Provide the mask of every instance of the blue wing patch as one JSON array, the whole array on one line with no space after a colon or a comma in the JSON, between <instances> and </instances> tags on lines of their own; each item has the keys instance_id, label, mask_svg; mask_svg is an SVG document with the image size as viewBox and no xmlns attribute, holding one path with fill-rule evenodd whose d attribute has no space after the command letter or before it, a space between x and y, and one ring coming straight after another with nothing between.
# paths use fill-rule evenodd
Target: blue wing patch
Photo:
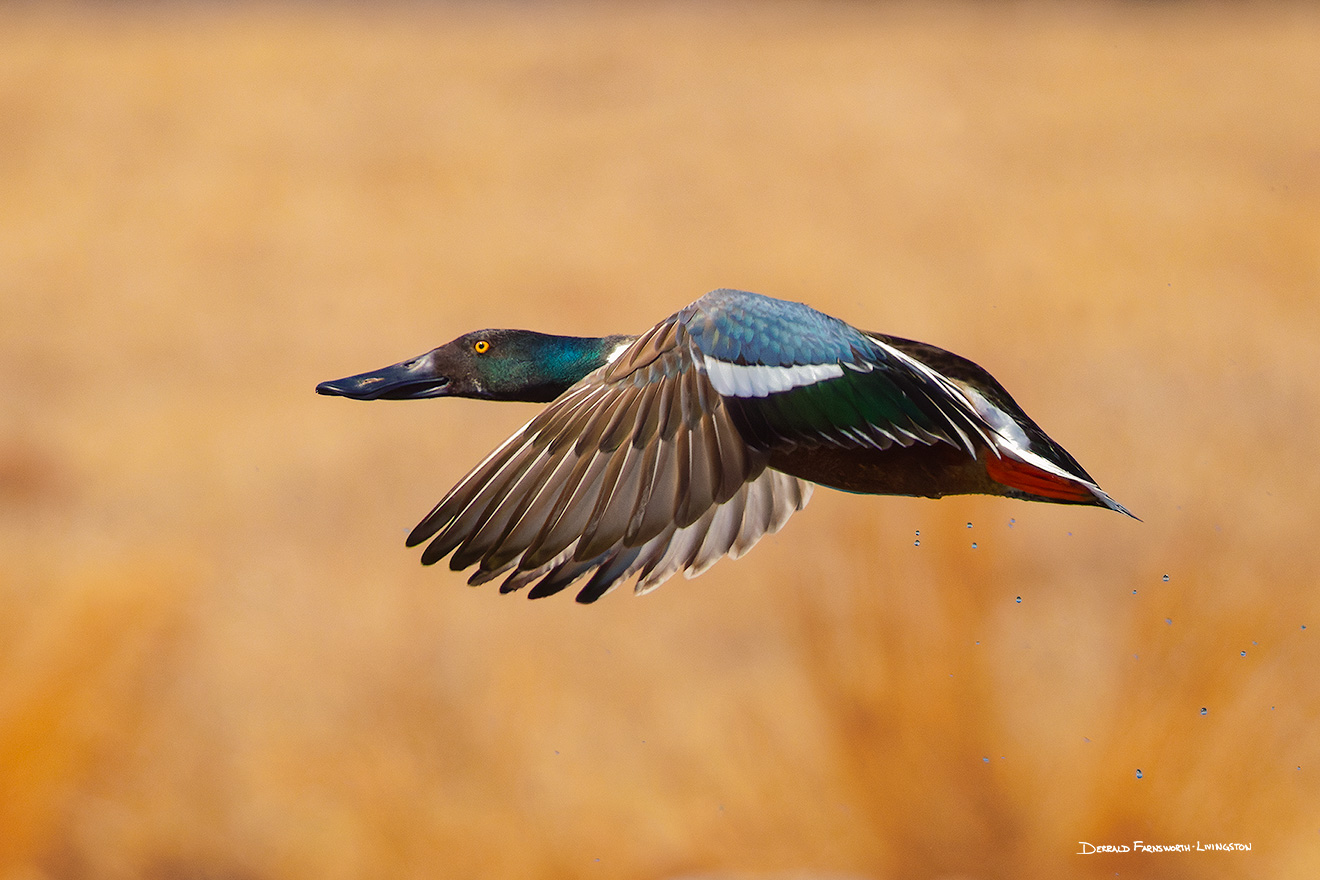
<instances>
[{"instance_id":1,"label":"blue wing patch","mask_svg":"<svg viewBox=\"0 0 1320 880\"><path fill-rule=\"evenodd\" d=\"M683 310L677 317L704 356L740 366L757 365L781 366L855 362L859 355L874 357L878 349L865 335L845 322L820 312L804 304L779 300L744 291L721 289L709 293Z\"/></svg>"}]
</instances>

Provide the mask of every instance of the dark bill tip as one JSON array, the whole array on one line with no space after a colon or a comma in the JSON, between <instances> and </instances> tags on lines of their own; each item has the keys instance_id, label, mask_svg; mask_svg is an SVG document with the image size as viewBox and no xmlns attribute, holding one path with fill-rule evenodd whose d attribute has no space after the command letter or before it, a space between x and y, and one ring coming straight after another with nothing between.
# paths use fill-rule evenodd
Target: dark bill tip
<instances>
[{"instance_id":1,"label":"dark bill tip","mask_svg":"<svg viewBox=\"0 0 1320 880\"><path fill-rule=\"evenodd\" d=\"M329 396L339 396L360 400L390 399L394 400L417 399L444 396L448 394L449 378L438 374L434 368L432 355L428 353L417 358L377 370L321 383L316 386L316 393Z\"/></svg>"}]
</instances>

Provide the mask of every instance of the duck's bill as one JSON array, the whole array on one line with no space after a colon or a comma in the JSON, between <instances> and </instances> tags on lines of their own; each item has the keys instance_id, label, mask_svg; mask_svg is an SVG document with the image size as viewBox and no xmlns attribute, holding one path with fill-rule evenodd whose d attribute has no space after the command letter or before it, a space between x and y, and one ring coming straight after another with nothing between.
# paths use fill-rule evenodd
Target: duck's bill
<instances>
[{"instance_id":1,"label":"duck's bill","mask_svg":"<svg viewBox=\"0 0 1320 880\"><path fill-rule=\"evenodd\" d=\"M434 351L416 358L377 370L321 383L315 388L318 394L346 397L361 400L389 399L393 400L418 399L447 396L449 392L450 379L439 372L435 365Z\"/></svg>"}]
</instances>

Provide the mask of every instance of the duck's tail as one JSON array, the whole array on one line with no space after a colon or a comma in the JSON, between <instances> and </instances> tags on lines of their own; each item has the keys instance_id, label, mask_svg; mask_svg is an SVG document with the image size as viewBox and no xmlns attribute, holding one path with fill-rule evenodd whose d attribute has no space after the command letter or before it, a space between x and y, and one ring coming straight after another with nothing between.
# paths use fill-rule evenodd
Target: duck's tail
<instances>
[{"instance_id":1,"label":"duck's tail","mask_svg":"<svg viewBox=\"0 0 1320 880\"><path fill-rule=\"evenodd\" d=\"M995 481L1007 487L1037 498L1054 502L1102 506L1140 520L1090 480L1065 473L1061 468L1049 467L1050 462L1042 461L1043 466L1023 460L1007 449L1000 448L999 454L986 453L986 473Z\"/></svg>"}]
</instances>

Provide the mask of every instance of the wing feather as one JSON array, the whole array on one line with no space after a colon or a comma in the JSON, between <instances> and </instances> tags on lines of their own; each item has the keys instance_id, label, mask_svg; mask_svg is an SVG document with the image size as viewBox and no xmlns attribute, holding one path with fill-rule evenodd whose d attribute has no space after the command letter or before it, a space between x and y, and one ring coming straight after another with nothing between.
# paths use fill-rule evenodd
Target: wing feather
<instances>
[{"instance_id":1,"label":"wing feather","mask_svg":"<svg viewBox=\"0 0 1320 880\"><path fill-rule=\"evenodd\" d=\"M468 582L479 585L504 575L501 593L532 586L528 596L537 598L559 592L582 577L591 576L576 596L580 602L593 602L623 580L637 575L639 591L651 589L680 570L692 577L726 555L742 553L804 504L810 488L799 480L766 469L767 452L749 447L705 372L701 355L684 329L681 313L642 335L619 356L553 402L458 483L409 535L410 546L430 539L422 560L430 564L448 555L455 570L477 566Z\"/></svg>"}]
</instances>

